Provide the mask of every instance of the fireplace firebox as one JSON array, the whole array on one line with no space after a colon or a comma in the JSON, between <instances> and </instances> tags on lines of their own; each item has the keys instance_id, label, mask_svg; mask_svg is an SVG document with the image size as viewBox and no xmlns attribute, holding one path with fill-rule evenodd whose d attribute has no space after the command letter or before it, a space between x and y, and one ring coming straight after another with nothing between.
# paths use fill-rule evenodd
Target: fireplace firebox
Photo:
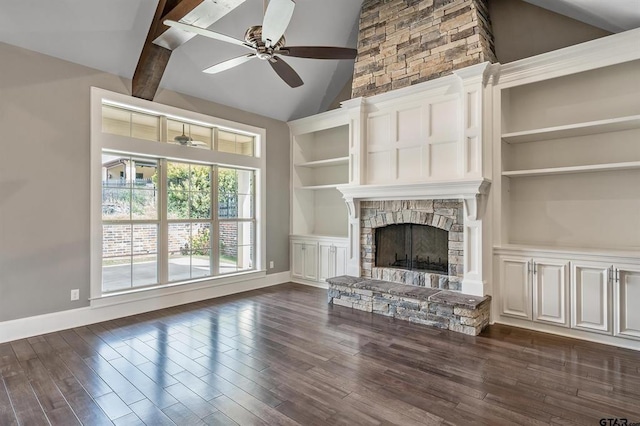
<instances>
[{"instance_id":1,"label":"fireplace firebox","mask_svg":"<svg viewBox=\"0 0 640 426\"><path fill-rule=\"evenodd\" d=\"M404 269L409 270L448 274L448 253L449 231L431 226L407 223L409 224L395 224L375 229L375 267Z\"/></svg>"}]
</instances>

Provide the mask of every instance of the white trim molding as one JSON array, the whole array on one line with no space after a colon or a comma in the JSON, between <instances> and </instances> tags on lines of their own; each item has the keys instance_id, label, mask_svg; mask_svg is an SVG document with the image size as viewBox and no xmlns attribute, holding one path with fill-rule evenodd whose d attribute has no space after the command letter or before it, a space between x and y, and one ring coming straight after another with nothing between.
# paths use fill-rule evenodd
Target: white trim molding
<instances>
[{"instance_id":1,"label":"white trim molding","mask_svg":"<svg viewBox=\"0 0 640 426\"><path fill-rule=\"evenodd\" d=\"M542 54L505 64L500 65L498 81L501 86L508 87L512 85L518 85L568 75L634 60L640 59L640 50L637 45L640 38L640 28L638 28Z\"/></svg>"},{"instance_id":2,"label":"white trim molding","mask_svg":"<svg viewBox=\"0 0 640 426\"><path fill-rule=\"evenodd\" d=\"M85 307L2 322L0 322L0 343L26 338L38 335L110 320L209 299L240 293L290 282L290 271L267 275L263 273L254 273L250 278L236 279L213 285L201 286L197 288L187 285L167 289L161 294L157 294L153 297L102 304L96 307Z\"/></svg>"},{"instance_id":3,"label":"white trim molding","mask_svg":"<svg viewBox=\"0 0 640 426\"><path fill-rule=\"evenodd\" d=\"M476 221L481 211L480 207L485 203L480 201L488 194L491 182L487 179L438 181L432 181L413 183L381 185L341 185L337 186L349 208L350 215L355 219L359 213L354 205L354 201L369 200L418 200L441 199L461 199L465 201L465 212Z\"/></svg>"}]
</instances>

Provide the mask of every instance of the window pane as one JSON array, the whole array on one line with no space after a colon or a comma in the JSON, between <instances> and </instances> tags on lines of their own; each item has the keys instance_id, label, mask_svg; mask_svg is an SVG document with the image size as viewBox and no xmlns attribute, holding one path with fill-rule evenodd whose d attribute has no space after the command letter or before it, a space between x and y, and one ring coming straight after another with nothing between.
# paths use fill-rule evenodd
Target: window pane
<instances>
[{"instance_id":1,"label":"window pane","mask_svg":"<svg viewBox=\"0 0 640 426\"><path fill-rule=\"evenodd\" d=\"M184 190L188 191L189 189L190 172L188 164L181 163L169 162L167 165L167 184L169 190Z\"/></svg>"},{"instance_id":2,"label":"window pane","mask_svg":"<svg viewBox=\"0 0 640 426\"><path fill-rule=\"evenodd\" d=\"M211 217L211 192L190 192L190 218L195 219L206 219Z\"/></svg>"},{"instance_id":3,"label":"window pane","mask_svg":"<svg viewBox=\"0 0 640 426\"><path fill-rule=\"evenodd\" d=\"M131 189L126 189L103 186L102 193L102 216L103 220L130 220L130 211Z\"/></svg>"},{"instance_id":4,"label":"window pane","mask_svg":"<svg viewBox=\"0 0 640 426\"><path fill-rule=\"evenodd\" d=\"M254 214L253 205L253 195L238 195L237 201L238 199L237 216L239 218L253 218Z\"/></svg>"},{"instance_id":5,"label":"window pane","mask_svg":"<svg viewBox=\"0 0 640 426\"><path fill-rule=\"evenodd\" d=\"M254 239L253 235L254 231L252 222L220 222L220 273L223 274L253 269L255 263L254 256L253 243Z\"/></svg>"},{"instance_id":6,"label":"window pane","mask_svg":"<svg viewBox=\"0 0 640 426\"><path fill-rule=\"evenodd\" d=\"M222 152L235 153L236 148L235 147L236 142L235 141L235 134L220 130L218 132L218 151Z\"/></svg>"},{"instance_id":7,"label":"window pane","mask_svg":"<svg viewBox=\"0 0 640 426\"><path fill-rule=\"evenodd\" d=\"M210 149L212 145L212 128L191 124L190 127L191 134L190 135L193 140L192 143L194 147Z\"/></svg>"},{"instance_id":8,"label":"window pane","mask_svg":"<svg viewBox=\"0 0 640 426\"><path fill-rule=\"evenodd\" d=\"M130 224L122 225L109 225L105 224L103 227L103 237L102 242L103 258L116 257L128 255L131 255L132 245L132 227Z\"/></svg>"},{"instance_id":9,"label":"window pane","mask_svg":"<svg viewBox=\"0 0 640 426\"><path fill-rule=\"evenodd\" d=\"M169 119L167 122L167 142L174 143L182 143L176 140L176 137L182 137L183 135L191 139L186 144L186 145L198 148L211 149L213 128L204 126L197 125Z\"/></svg>"},{"instance_id":10,"label":"window pane","mask_svg":"<svg viewBox=\"0 0 640 426\"><path fill-rule=\"evenodd\" d=\"M131 116L131 112L126 110L110 106L104 105L102 107L102 131L106 133L125 136L130 136Z\"/></svg>"},{"instance_id":11,"label":"window pane","mask_svg":"<svg viewBox=\"0 0 640 426\"><path fill-rule=\"evenodd\" d=\"M187 250L182 250L178 251L169 253L169 263L168 268L169 274L168 281L175 281L186 280L190 279L191 274L190 267L190 252Z\"/></svg>"},{"instance_id":12,"label":"window pane","mask_svg":"<svg viewBox=\"0 0 640 426\"><path fill-rule=\"evenodd\" d=\"M169 225L169 280L174 281L201 277L211 275L211 227L210 223L173 223Z\"/></svg>"},{"instance_id":13,"label":"window pane","mask_svg":"<svg viewBox=\"0 0 640 426\"><path fill-rule=\"evenodd\" d=\"M210 191L211 187L211 167L209 166L191 165L190 168L190 191Z\"/></svg>"},{"instance_id":14,"label":"window pane","mask_svg":"<svg viewBox=\"0 0 640 426\"><path fill-rule=\"evenodd\" d=\"M152 224L137 224L133 226L133 254L135 255L156 254L158 250L158 225Z\"/></svg>"},{"instance_id":15,"label":"window pane","mask_svg":"<svg viewBox=\"0 0 640 426\"><path fill-rule=\"evenodd\" d=\"M133 256L132 263L132 287L144 286L158 283L157 270L158 272L157 255L155 254L148 254L144 255Z\"/></svg>"},{"instance_id":16,"label":"window pane","mask_svg":"<svg viewBox=\"0 0 640 426\"><path fill-rule=\"evenodd\" d=\"M219 198L218 203L218 214L220 218L254 218L254 207L253 209L254 198L253 193L254 171L219 168L218 175Z\"/></svg>"},{"instance_id":17,"label":"window pane","mask_svg":"<svg viewBox=\"0 0 640 426\"><path fill-rule=\"evenodd\" d=\"M103 258L102 275L102 291L108 292L132 288L131 287L131 256L127 256L123 257Z\"/></svg>"},{"instance_id":18,"label":"window pane","mask_svg":"<svg viewBox=\"0 0 640 426\"><path fill-rule=\"evenodd\" d=\"M167 195L167 215L169 219L185 219L189 217L189 192L185 191L169 191Z\"/></svg>"},{"instance_id":19,"label":"window pane","mask_svg":"<svg viewBox=\"0 0 640 426\"><path fill-rule=\"evenodd\" d=\"M218 130L218 151L250 156L254 156L254 142L255 138L252 136L230 132L223 130Z\"/></svg>"},{"instance_id":20,"label":"window pane","mask_svg":"<svg viewBox=\"0 0 640 426\"><path fill-rule=\"evenodd\" d=\"M191 273L191 278L197 278L209 276L211 275L211 251L200 250L196 251L192 252Z\"/></svg>"},{"instance_id":21,"label":"window pane","mask_svg":"<svg viewBox=\"0 0 640 426\"><path fill-rule=\"evenodd\" d=\"M184 133L187 137L189 135L189 131L188 124L173 120L167 120L167 142L172 142L176 143L175 138L183 134L183 125L184 127Z\"/></svg>"},{"instance_id":22,"label":"window pane","mask_svg":"<svg viewBox=\"0 0 640 426\"><path fill-rule=\"evenodd\" d=\"M131 112L131 118L132 122L131 129L131 136L137 138L155 141L159 141L159 117L151 115L139 113L140 112Z\"/></svg>"},{"instance_id":23,"label":"window pane","mask_svg":"<svg viewBox=\"0 0 640 426\"><path fill-rule=\"evenodd\" d=\"M132 203L131 207L132 213L132 219L138 219L155 220L158 218L157 203L157 191L153 189L150 190L146 189L132 189Z\"/></svg>"}]
</instances>

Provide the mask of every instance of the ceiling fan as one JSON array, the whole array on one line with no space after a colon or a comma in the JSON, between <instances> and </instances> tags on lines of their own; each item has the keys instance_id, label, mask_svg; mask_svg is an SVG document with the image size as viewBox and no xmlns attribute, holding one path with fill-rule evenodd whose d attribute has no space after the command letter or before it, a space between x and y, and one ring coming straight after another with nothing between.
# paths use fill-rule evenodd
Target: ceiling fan
<instances>
[{"instance_id":1,"label":"ceiling fan","mask_svg":"<svg viewBox=\"0 0 640 426\"><path fill-rule=\"evenodd\" d=\"M265 10L263 26L252 26L245 32L244 41L236 38L202 28L175 21L165 20L165 25L214 39L245 47L253 51L252 53L224 61L202 71L211 74L225 71L255 58L266 60L281 79L293 88L301 86L303 81L293 68L278 56L285 56L316 59L354 59L357 53L356 49L340 47L314 46L301 46L291 47L285 45L285 39L283 35L292 17L295 4L293 0L270 0Z\"/></svg>"}]
</instances>

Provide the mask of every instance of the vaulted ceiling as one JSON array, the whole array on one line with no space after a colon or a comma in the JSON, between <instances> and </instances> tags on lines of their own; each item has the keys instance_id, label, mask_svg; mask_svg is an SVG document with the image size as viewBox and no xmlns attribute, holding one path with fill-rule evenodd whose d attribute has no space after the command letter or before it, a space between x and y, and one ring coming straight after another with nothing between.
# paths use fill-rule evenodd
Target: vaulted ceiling
<instances>
[{"instance_id":1,"label":"vaulted ceiling","mask_svg":"<svg viewBox=\"0 0 640 426\"><path fill-rule=\"evenodd\" d=\"M0 42L8 43L128 78L132 78L159 0L22 0L18 1L0 1ZM247 53L241 47L197 36L182 45L173 52L160 84L164 88L278 119L287 120L313 114L325 109L349 80L353 70L353 60L318 60L291 58L285 59L299 74L306 84L293 90L277 77L265 61L253 60L228 71L213 75L203 74L201 70L214 64ZM297 0L293 18L285 34L288 45L318 45L356 47L357 25L362 0ZM531 3L611 31L617 32L640 26L640 1L634 0L525 0ZM242 39L246 28L262 23L263 0L246 0L211 26L212 30Z\"/></svg>"}]
</instances>

